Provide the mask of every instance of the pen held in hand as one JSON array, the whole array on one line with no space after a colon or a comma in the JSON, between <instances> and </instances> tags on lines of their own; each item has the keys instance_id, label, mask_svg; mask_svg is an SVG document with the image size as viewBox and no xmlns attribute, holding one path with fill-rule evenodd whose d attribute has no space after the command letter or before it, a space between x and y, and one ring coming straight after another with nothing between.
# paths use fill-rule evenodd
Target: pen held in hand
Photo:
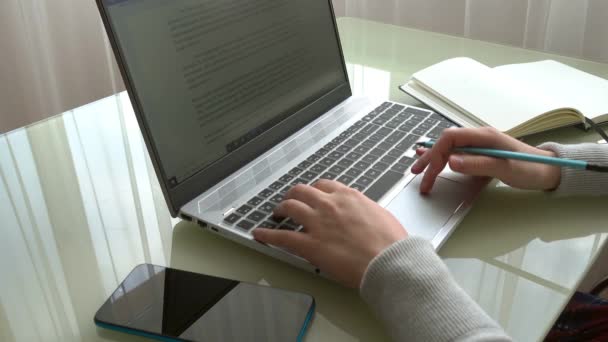
<instances>
[{"instance_id":1,"label":"pen held in hand","mask_svg":"<svg viewBox=\"0 0 608 342\"><path fill-rule=\"evenodd\" d=\"M586 161L568 159L553 157L549 157L531 154L486 148L466 147L462 147L460 148L455 148L453 152L487 156L504 159L511 159L537 163L547 164L561 167L565 167L585 170L597 172L608 172L608 166L604 166L590 163ZM436 142L431 140L432 141L420 142L415 143L419 146L427 148L432 148Z\"/></svg>"}]
</instances>

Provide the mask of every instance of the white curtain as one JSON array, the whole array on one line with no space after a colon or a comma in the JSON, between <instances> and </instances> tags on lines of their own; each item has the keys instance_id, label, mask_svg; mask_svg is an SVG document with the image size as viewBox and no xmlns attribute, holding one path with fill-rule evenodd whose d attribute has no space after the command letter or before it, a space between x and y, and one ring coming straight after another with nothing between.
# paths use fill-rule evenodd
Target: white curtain
<instances>
[{"instance_id":1,"label":"white curtain","mask_svg":"<svg viewBox=\"0 0 608 342\"><path fill-rule=\"evenodd\" d=\"M434 31L476 39L523 47L604 62L608 61L608 1L603 0L426 0L333 0L338 16L348 16L359 17L392 24Z\"/></svg>"},{"instance_id":2,"label":"white curtain","mask_svg":"<svg viewBox=\"0 0 608 342\"><path fill-rule=\"evenodd\" d=\"M49 117L110 95L123 89L122 80L114 61L94 0L0 0L0 133Z\"/></svg>"},{"instance_id":3,"label":"white curtain","mask_svg":"<svg viewBox=\"0 0 608 342\"><path fill-rule=\"evenodd\" d=\"M96 8L94 0L1 0L0 5L0 133L14 129L107 96L124 88ZM553 52L608 62L608 10L608 1L604 0L333 0L338 16L355 16L405 26Z\"/></svg>"}]
</instances>

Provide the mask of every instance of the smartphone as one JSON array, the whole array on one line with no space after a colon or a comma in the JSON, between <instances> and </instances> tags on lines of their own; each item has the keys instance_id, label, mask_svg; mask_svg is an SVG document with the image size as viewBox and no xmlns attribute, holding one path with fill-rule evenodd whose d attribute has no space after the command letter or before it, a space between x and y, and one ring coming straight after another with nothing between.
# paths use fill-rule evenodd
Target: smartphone
<instances>
[{"instance_id":1,"label":"smartphone","mask_svg":"<svg viewBox=\"0 0 608 342\"><path fill-rule=\"evenodd\" d=\"M197 342L218 341L302 341L314 315L315 301L310 295L279 289L147 264L143 264L136 267L119 286L96 313L94 320L96 325L105 328L165 341L193 341Z\"/></svg>"}]
</instances>

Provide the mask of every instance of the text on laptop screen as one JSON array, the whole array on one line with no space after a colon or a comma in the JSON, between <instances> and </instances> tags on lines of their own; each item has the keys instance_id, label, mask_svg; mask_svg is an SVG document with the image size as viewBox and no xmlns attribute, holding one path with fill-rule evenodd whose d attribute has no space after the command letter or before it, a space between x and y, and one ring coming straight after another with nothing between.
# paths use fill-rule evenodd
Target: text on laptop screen
<instances>
[{"instance_id":1,"label":"text on laptop screen","mask_svg":"<svg viewBox=\"0 0 608 342\"><path fill-rule=\"evenodd\" d=\"M108 15L130 76L167 178L174 186L231 153L305 106L347 81L343 66L328 0L291 1L287 0L105 0Z\"/></svg>"}]
</instances>

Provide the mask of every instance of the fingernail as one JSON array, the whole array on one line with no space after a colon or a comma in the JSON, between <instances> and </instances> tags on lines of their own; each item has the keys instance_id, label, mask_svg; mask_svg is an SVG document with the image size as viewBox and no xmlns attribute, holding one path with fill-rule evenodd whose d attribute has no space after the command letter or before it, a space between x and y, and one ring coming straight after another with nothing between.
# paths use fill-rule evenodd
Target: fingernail
<instances>
[{"instance_id":1,"label":"fingernail","mask_svg":"<svg viewBox=\"0 0 608 342\"><path fill-rule=\"evenodd\" d=\"M462 156L454 155L450 157L450 161L453 168L462 169L464 163L464 159Z\"/></svg>"}]
</instances>

